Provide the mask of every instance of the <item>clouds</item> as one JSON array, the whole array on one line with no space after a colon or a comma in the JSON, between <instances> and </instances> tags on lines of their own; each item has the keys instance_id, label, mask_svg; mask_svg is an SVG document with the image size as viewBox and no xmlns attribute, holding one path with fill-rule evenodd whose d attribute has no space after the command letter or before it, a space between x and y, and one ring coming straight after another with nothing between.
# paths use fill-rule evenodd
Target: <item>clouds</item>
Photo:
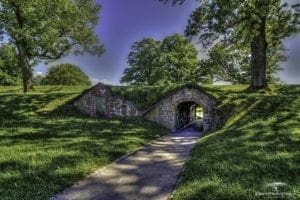
<instances>
[{"instance_id":1,"label":"clouds","mask_svg":"<svg viewBox=\"0 0 300 200\"><path fill-rule=\"evenodd\" d=\"M34 76L45 76L45 72L41 71L34 71Z\"/></svg>"}]
</instances>

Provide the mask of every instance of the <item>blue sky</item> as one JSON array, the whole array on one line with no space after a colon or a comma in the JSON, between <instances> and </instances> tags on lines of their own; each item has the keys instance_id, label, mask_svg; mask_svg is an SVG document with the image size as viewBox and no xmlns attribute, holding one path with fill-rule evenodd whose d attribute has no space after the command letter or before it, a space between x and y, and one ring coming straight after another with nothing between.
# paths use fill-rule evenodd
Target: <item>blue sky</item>
<instances>
[{"instance_id":1,"label":"blue sky","mask_svg":"<svg viewBox=\"0 0 300 200\"><path fill-rule=\"evenodd\" d=\"M126 61L130 50L130 46L135 42L140 40L145 37L150 37L159 40L170 34L179 33L183 33L189 16L193 10L197 7L196 1L191 0L187 1L181 6L177 6L165 5L155 0L95 0L102 5L102 9L100 13L100 22L95 32L100 37L101 43L105 45L106 51L101 57L93 57L88 55L80 56L75 56L71 55L61 59L51 64L64 63L66 62L75 64L81 68L91 79L94 83L99 81L112 84L119 84L120 77L127 66ZM289 51L287 51L288 58L288 62L281 64L286 69L278 73L282 80L288 83L300 83L300 33L295 37L286 39L285 44ZM40 65L35 68L36 73L45 73L48 66Z\"/></svg>"}]
</instances>

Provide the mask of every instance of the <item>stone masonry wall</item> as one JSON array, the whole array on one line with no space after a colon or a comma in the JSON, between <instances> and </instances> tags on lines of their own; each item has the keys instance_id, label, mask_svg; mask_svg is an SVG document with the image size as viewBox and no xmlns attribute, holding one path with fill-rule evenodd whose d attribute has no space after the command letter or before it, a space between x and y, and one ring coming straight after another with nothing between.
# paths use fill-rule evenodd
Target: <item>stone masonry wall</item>
<instances>
[{"instance_id":1,"label":"stone masonry wall","mask_svg":"<svg viewBox=\"0 0 300 200\"><path fill-rule=\"evenodd\" d=\"M140 115L139 111L136 108L130 101L127 101L116 96L115 96L109 88L103 84L99 83L87 92L82 95L76 100L75 100L74 104L77 109L83 113L91 117L96 117L100 115L105 115L103 116L109 118L116 117L129 117L136 116ZM105 109L104 108L104 113L101 114L97 113L97 100L98 97L102 97L104 100L104 104L106 105L102 105Z\"/></svg>"},{"instance_id":2,"label":"stone masonry wall","mask_svg":"<svg viewBox=\"0 0 300 200\"><path fill-rule=\"evenodd\" d=\"M216 130L220 123L220 117L217 113L216 106L216 101L202 90L195 88L185 87L168 95L146 111L147 112L139 111L132 102L123 99L113 94L110 88L101 83L88 90L76 99L75 99L73 103L78 110L91 117L103 116L108 118L117 117L124 117L143 116L150 120L158 123L175 132L176 116L177 107L180 103L187 102L194 102L204 108L203 127L204 131ZM104 113L99 113L99 105Z\"/></svg>"},{"instance_id":3,"label":"stone masonry wall","mask_svg":"<svg viewBox=\"0 0 300 200\"><path fill-rule=\"evenodd\" d=\"M217 112L215 108L216 104L216 101L205 93L198 89L186 87L167 97L158 102L153 108L148 110L144 115L147 119L158 123L175 132L175 126L176 120L175 122L176 112L177 107L180 103L187 102L194 102L198 104L204 108L203 126L204 132L214 130L218 127L219 123L219 118Z\"/></svg>"}]
</instances>

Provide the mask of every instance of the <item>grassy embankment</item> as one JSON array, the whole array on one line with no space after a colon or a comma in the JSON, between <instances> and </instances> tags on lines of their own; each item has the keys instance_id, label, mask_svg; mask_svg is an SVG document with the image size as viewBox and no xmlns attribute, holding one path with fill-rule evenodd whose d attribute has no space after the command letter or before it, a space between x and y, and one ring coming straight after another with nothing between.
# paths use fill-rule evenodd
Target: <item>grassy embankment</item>
<instances>
[{"instance_id":1,"label":"grassy embankment","mask_svg":"<svg viewBox=\"0 0 300 200\"><path fill-rule=\"evenodd\" d=\"M173 197L175 200L222 199L234 200L253 199L274 199L275 196L255 196L266 192L276 193L275 188L266 186L266 184L277 182L282 182L290 186L283 186L276 191L281 194L286 193L283 199L295 199L300 198L299 194L300 190L300 86L271 86L269 90L256 93L248 93L245 86L211 86L206 89L220 101L220 109L224 114L226 123L222 129L208 134L201 138L198 142L196 146L192 151L190 160L186 164L186 169L182 174L182 182L178 187ZM289 197L289 194L294 195Z\"/></svg>"},{"instance_id":2,"label":"grassy embankment","mask_svg":"<svg viewBox=\"0 0 300 200\"><path fill-rule=\"evenodd\" d=\"M63 105L69 100L81 93L84 88L76 87L37 87L36 90L27 94L23 94L21 87L0 87L0 199L22 200L47 199L64 188L71 185L96 169L113 161L117 158L165 133L166 130L152 123L137 119L133 119L125 121L118 120L92 119L83 116L69 109L65 109Z\"/></svg>"},{"instance_id":3,"label":"grassy embankment","mask_svg":"<svg viewBox=\"0 0 300 200\"><path fill-rule=\"evenodd\" d=\"M21 88L9 87L1 87L0 95L0 199L46 199L51 195L80 179L95 169L111 162L121 155L159 136L164 130L154 124L138 120L123 121L117 120L91 119L84 117L65 109L56 109L70 99L78 95L83 88L65 87L41 87L29 94L21 94ZM250 93L245 90L247 86L211 86L205 87L207 91L218 99L220 103L219 107L224 116L226 123L222 129L208 134L201 138L195 148L183 174L183 180L174 195L174 199L255 199L255 192L260 192L265 184L279 181L289 184L295 192L299 191L299 177L300 97L300 86L274 86L269 90L256 93ZM178 86L170 87L112 87L113 91L126 98L133 100L140 109L145 109L169 91Z\"/></svg>"}]
</instances>

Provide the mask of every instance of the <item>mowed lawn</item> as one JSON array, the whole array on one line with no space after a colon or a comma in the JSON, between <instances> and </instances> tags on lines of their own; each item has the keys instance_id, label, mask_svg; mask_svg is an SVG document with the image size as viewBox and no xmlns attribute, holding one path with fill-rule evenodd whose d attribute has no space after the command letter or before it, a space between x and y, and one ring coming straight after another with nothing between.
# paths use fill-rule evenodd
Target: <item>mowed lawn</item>
<instances>
[{"instance_id":1,"label":"mowed lawn","mask_svg":"<svg viewBox=\"0 0 300 200\"><path fill-rule=\"evenodd\" d=\"M271 86L269 90L266 90L255 93L251 93L246 90L246 86L211 86L206 89L219 100L222 113L226 122L222 129L214 132L208 133L204 136L200 138L196 146L192 151L190 160L185 164L186 168L182 175L182 181L176 190L173 199L178 200L185 200L226 199L230 200L257 199L274 199L274 196L257 196L266 193L286 193L283 199L300 199L300 86ZM274 182L287 184L276 191L274 187L266 185Z\"/></svg>"},{"instance_id":2,"label":"mowed lawn","mask_svg":"<svg viewBox=\"0 0 300 200\"><path fill-rule=\"evenodd\" d=\"M69 100L81 93L86 88L74 87L63 87L57 86L49 87L46 86L42 87L36 87L35 91L23 95L21 87L0 87L0 199L22 200L47 199L64 188L71 185L96 169L112 162L119 157L154 139L168 131L155 124L139 119L133 119L124 121L118 120L93 119L82 116L73 110L63 105Z\"/></svg>"}]
</instances>

